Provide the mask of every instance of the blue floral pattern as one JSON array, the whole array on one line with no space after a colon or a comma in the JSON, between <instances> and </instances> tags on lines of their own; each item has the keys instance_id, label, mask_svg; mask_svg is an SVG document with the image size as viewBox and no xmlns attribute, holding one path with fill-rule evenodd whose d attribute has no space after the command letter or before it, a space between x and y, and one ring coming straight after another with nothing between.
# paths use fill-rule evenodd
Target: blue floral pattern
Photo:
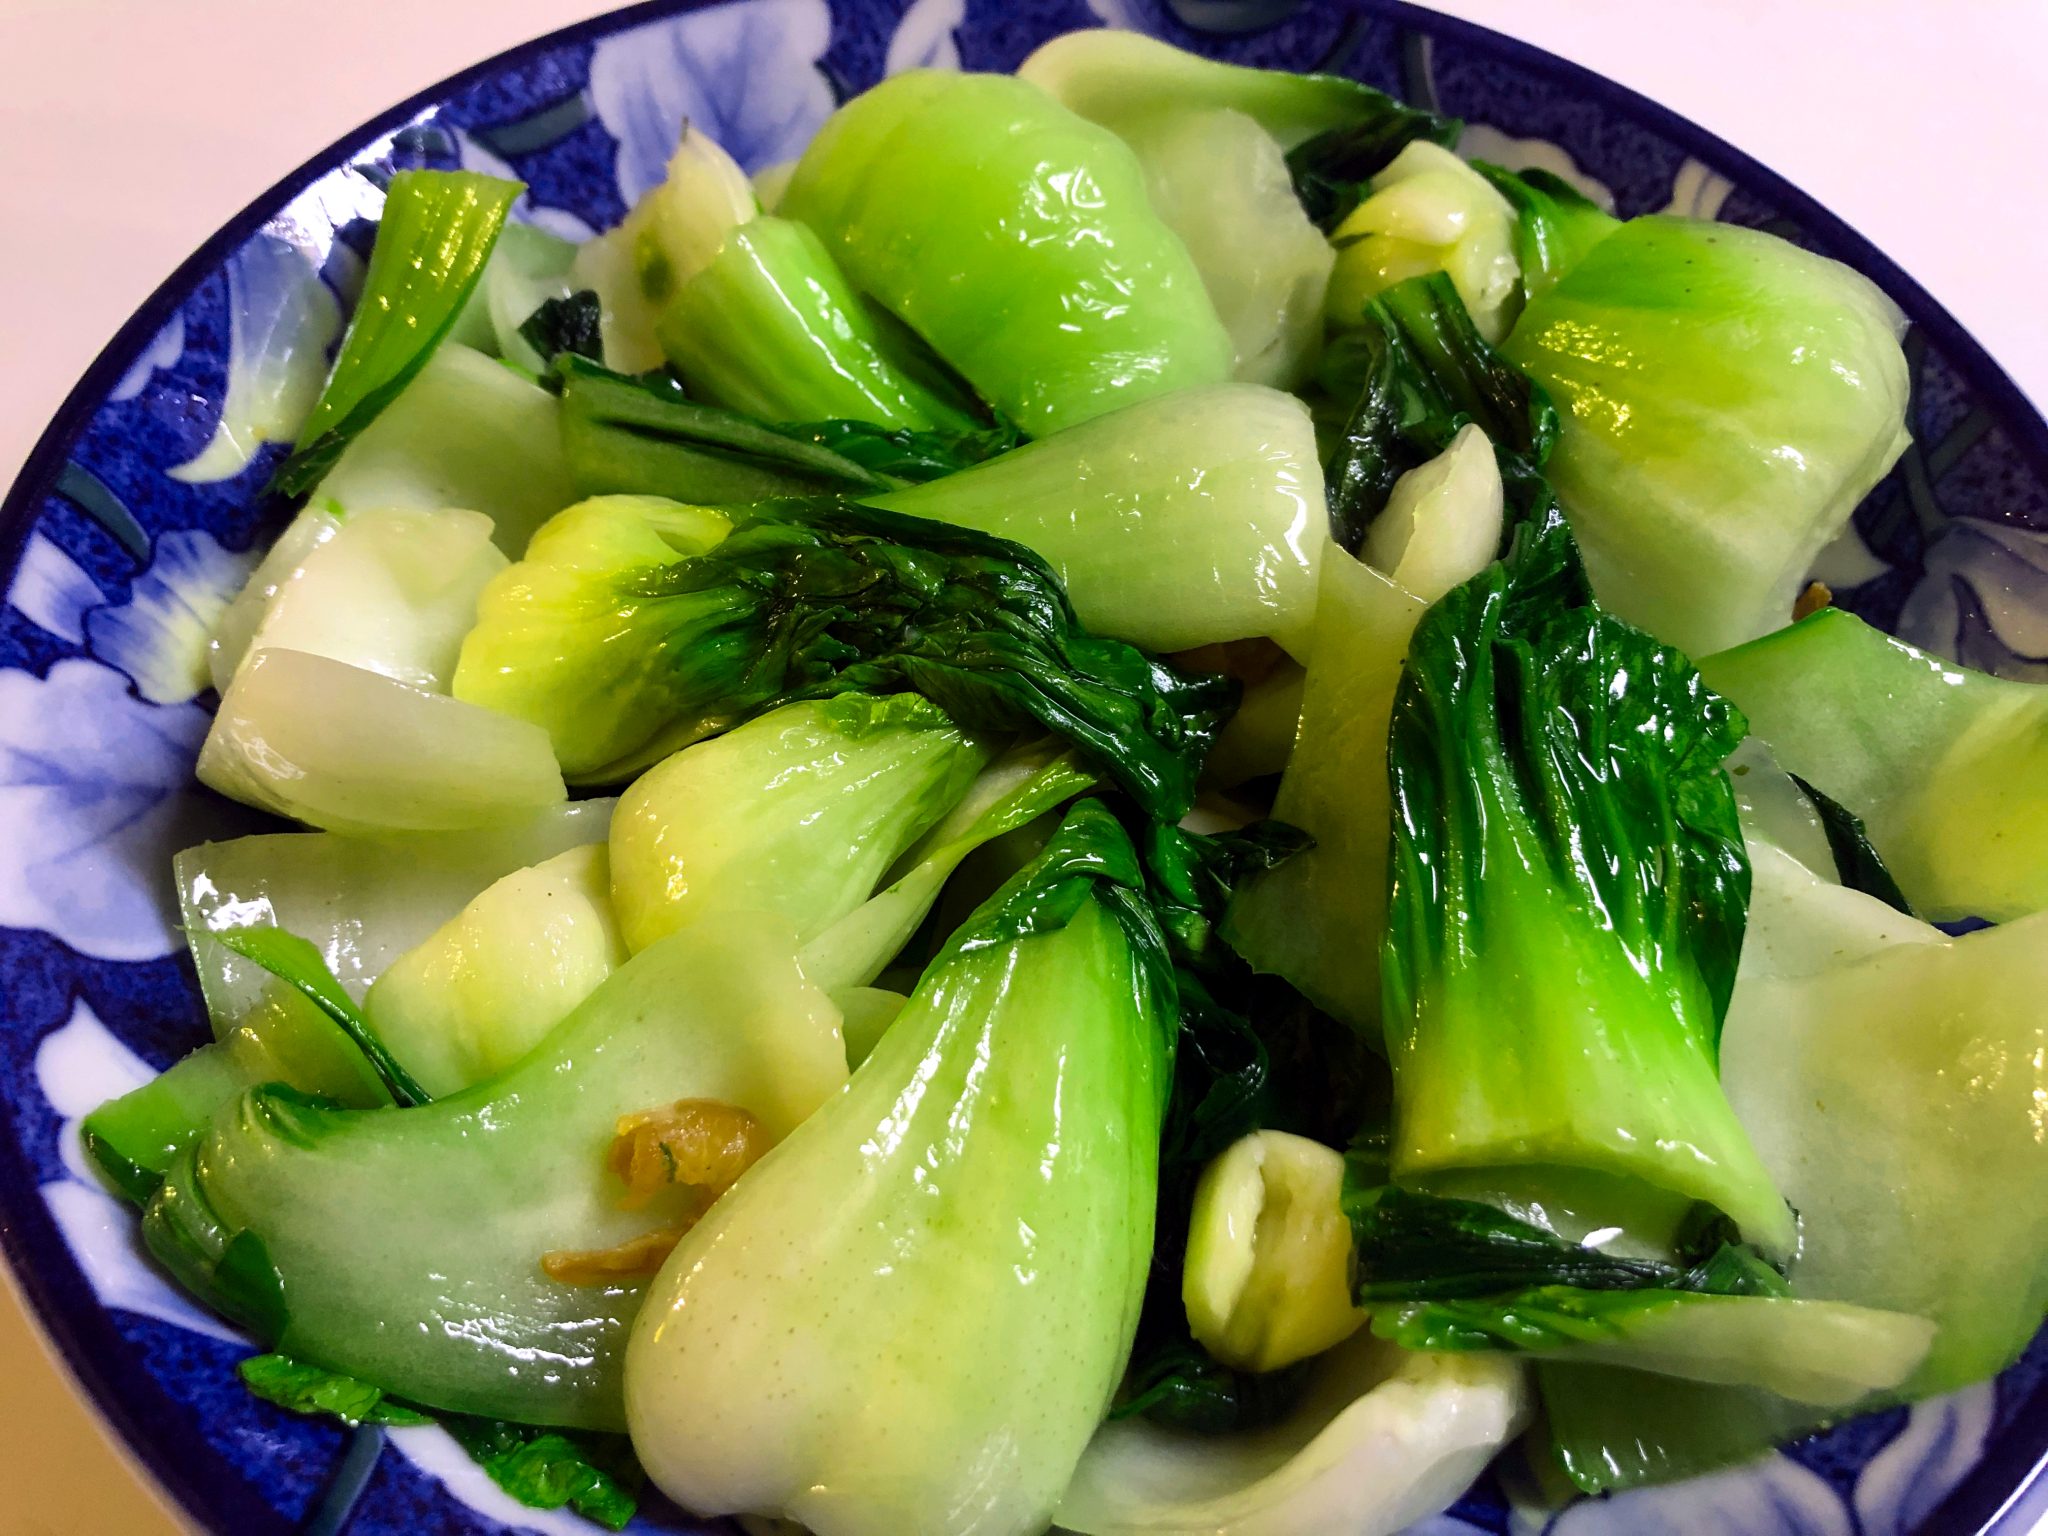
<instances>
[{"instance_id":1,"label":"blue floral pattern","mask_svg":"<svg viewBox=\"0 0 2048 1536\"><path fill-rule=\"evenodd\" d=\"M1468 154L1556 171L1623 215L1661 209L1767 227L1868 269L1912 316L1915 446L1820 565L1842 602L1918 644L2004 675L2048 681L2048 429L1946 315L1852 233L1735 151L1624 92L1462 23L1365 0L742 0L710 6L679 1L653 19L595 23L529 46L499 67L373 124L325 172L285 187L223 231L183 286L151 302L95 371L9 496L0 530L0 1157L0 1237L35 1301L104 1408L194 1515L214 1528L264 1536L316 1524L360 1536L418 1532L584 1531L584 1521L513 1508L437 1430L348 1437L249 1400L229 1368L246 1341L178 1296L137 1250L133 1222L88 1175L75 1136L80 1115L205 1038L204 1014L174 941L168 859L179 846L244 830L242 815L194 787L191 768L209 716L202 655L205 632L248 568L262 525L254 491L304 414L351 297L389 173L408 164L459 165L522 177L530 187L514 215L572 240L611 223L660 176L685 121L715 136L751 171L793 158L839 98L912 67L1010 68L1043 39L1077 25L1129 25L1240 63L1342 70L1466 118ZM1489 1483L1409 1536L1897 1536L1977 1530L2043 1449L2048 1347L2041 1342L1997 1383L1849 1424L1746 1467L1684 1485L1549 1510L1509 1500ZM672 1532L703 1529L655 1501L637 1527Z\"/></svg>"},{"instance_id":2,"label":"blue floral pattern","mask_svg":"<svg viewBox=\"0 0 2048 1536\"><path fill-rule=\"evenodd\" d=\"M686 122L713 137L750 173L798 156L835 104L831 89L815 65L829 43L832 17L823 0L740 0L733 4L693 11L612 36L597 43L590 63L589 90L597 118L617 141L617 181L620 198L628 205L661 180Z\"/></svg>"}]
</instances>

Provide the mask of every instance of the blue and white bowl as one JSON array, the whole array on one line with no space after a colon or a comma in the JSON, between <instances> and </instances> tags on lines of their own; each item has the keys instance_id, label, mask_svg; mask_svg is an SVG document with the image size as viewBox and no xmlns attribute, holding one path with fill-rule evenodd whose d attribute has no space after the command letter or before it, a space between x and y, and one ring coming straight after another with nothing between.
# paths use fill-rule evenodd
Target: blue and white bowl
<instances>
[{"instance_id":1,"label":"blue and white bowl","mask_svg":"<svg viewBox=\"0 0 2048 1536\"><path fill-rule=\"evenodd\" d=\"M715 135L752 171L798 152L836 102L894 70L926 64L1009 71L1047 36L1094 23L1134 27L1239 63L1339 70L1466 118L1472 152L1556 171L1629 215L1663 208L1770 228L1864 270L1909 315L1915 443L1818 571L1849 608L1923 646L2004 675L2048 681L2048 427L1977 344L1895 265L1795 188L1696 126L1611 83L1497 34L1381 0L743 0L707 6L671 0L571 29L488 61L397 107L311 162L226 225L148 300L69 397L0 512L0 1238L29 1298L100 1409L197 1522L234 1536L594 1531L578 1518L514 1506L435 1428L345 1433L253 1400L232 1371L248 1343L183 1300L139 1253L133 1219L86 1172L75 1131L81 1115L207 1037L194 975L171 926L170 855L190 843L244 829L248 816L196 787L191 773L210 710L199 660L207 627L248 570L259 529L254 496L319 384L392 169L457 165L517 175L531 187L516 215L573 238L612 224L659 175L685 118ZM1996 1383L1857 1421L1735 1472L1546 1514L1517 1509L1489 1486L1418 1530L1432 1536L1950 1536L1982 1530L2020 1536L2048 1506L2048 1485L2026 1490L2048 1447L2048 1333ZM636 1530L705 1529L660 1506L643 1511Z\"/></svg>"}]
</instances>

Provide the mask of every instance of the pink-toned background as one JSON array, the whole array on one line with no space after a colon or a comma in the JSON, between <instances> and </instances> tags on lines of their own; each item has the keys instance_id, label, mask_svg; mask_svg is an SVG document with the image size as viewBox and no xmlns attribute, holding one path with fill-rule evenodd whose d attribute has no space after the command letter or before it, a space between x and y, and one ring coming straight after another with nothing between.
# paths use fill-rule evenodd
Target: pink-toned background
<instances>
[{"instance_id":1,"label":"pink-toned background","mask_svg":"<svg viewBox=\"0 0 2048 1536\"><path fill-rule=\"evenodd\" d=\"M69 387L143 296L219 223L315 151L382 108L505 46L611 8L597 0L0 0L0 484L10 479ZM2048 398L2048 0L1438 0L1435 8L1513 33L1635 87L1732 141L1804 187L1874 240L1944 302L2043 407ZM10 1292L0 1285L0 1536L163 1536L180 1528L132 1474L50 1363Z\"/></svg>"}]
</instances>

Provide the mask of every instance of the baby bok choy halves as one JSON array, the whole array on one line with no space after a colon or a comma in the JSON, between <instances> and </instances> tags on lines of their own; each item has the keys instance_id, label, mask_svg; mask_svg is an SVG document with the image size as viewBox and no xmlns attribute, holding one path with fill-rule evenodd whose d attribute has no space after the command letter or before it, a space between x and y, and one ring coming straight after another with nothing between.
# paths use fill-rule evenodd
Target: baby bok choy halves
<instances>
[{"instance_id":1,"label":"baby bok choy halves","mask_svg":"<svg viewBox=\"0 0 2048 1536\"><path fill-rule=\"evenodd\" d=\"M257 1088L230 1104L170 1169L143 1218L149 1248L181 1282L281 1350L314 1364L381 1385L427 1407L530 1423L618 1429L624 1424L618 1374L626 1332L645 1283L629 1266L609 1273L592 1260L593 1283L572 1284L542 1267L548 1255L605 1255L673 1228L687 1214L687 1185L663 1187L651 1201L624 1204L605 1167L621 1118L668 1104L700 1101L744 1114L769 1141L786 1134L837 1090L847 1074L837 1012L796 966L794 933L768 920L725 917L681 931L620 968L510 1072L459 1094L409 1109L346 1110L279 1085Z\"/></svg>"},{"instance_id":2,"label":"baby bok choy halves","mask_svg":"<svg viewBox=\"0 0 2048 1536\"><path fill-rule=\"evenodd\" d=\"M1159 1131L1174 1047L1174 982L1136 857L1124 830L1097 802L1083 802L1037 858L958 929L853 1082L694 1227L655 1281L627 1348L626 1411L642 1461L659 1486L691 1510L785 1514L823 1536L929 1529L1024 1536L1042 1529L1108 1403L1129 1347L1149 1257Z\"/></svg>"},{"instance_id":3,"label":"baby bok choy halves","mask_svg":"<svg viewBox=\"0 0 2048 1536\"><path fill-rule=\"evenodd\" d=\"M1393 707L1389 752L1393 831L1385 979L1386 1033L1396 1092L1388 1170L1397 1184L1487 1200L1576 1241L1599 1230L1653 1243L1669 1241L1692 1204L1706 1203L1773 1256L1790 1257L1795 1227L1717 1083L1716 1049L1740 951L1750 877L1723 760L1742 737L1741 715L1707 689L1689 661L1594 607L1564 519L1552 512L1518 530L1512 552L1438 602L1418 625Z\"/></svg>"},{"instance_id":4,"label":"baby bok choy halves","mask_svg":"<svg viewBox=\"0 0 2048 1536\"><path fill-rule=\"evenodd\" d=\"M963 726L983 730L1051 729L1065 737L1156 814L1180 814L1192 801L1194 775L1230 699L1222 680L1189 678L1131 647L1082 630L1050 568L1022 547L973 532L844 502L765 504L728 519L703 509L610 499L584 503L541 531L526 559L492 582L455 673L456 697L545 728L571 777L599 782L621 778L675 747L719 731L779 700L911 687L925 694Z\"/></svg>"},{"instance_id":5,"label":"baby bok choy halves","mask_svg":"<svg viewBox=\"0 0 2048 1536\"><path fill-rule=\"evenodd\" d=\"M852 93L781 166L741 165L695 121L617 226L578 242L533 225L518 183L464 171L395 170L350 323L292 449L269 456L265 548L188 668L220 695L196 769L202 784L299 825L185 850L173 873L210 1032L166 1072L85 1117L83 1145L167 1272L268 1349L239 1368L264 1403L356 1424L441 1426L512 1496L623 1528L647 1480L688 1513L856 1536L1394 1536L1447 1507L1523 1429L1544 1488L1602 1493L1727 1466L1842 1418L1980 1381L2017 1358L2048 1309L2041 1098L2048 688L1956 667L1830 608L1807 569L1907 441L1899 316L1861 275L1759 230L1598 206L1558 176L1467 161L1460 122L1341 77L1247 68L1105 28L1043 42L1013 77L913 68Z\"/></svg>"}]
</instances>

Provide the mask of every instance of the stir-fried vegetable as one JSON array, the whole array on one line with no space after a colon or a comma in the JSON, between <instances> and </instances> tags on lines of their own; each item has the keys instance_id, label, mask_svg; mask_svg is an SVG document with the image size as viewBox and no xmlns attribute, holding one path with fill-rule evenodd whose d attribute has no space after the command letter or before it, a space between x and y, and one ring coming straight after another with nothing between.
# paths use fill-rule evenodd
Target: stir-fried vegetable
<instances>
[{"instance_id":1,"label":"stir-fried vegetable","mask_svg":"<svg viewBox=\"0 0 2048 1536\"><path fill-rule=\"evenodd\" d=\"M370 1026L429 1094L442 1097L497 1075L518 1061L622 963L627 952L611 910L608 857L603 845L584 845L496 881L431 936L393 961L362 998Z\"/></svg>"},{"instance_id":2,"label":"stir-fried vegetable","mask_svg":"<svg viewBox=\"0 0 2048 1536\"><path fill-rule=\"evenodd\" d=\"M622 1206L623 1189L604 1175L606 1151L621 1115L688 1098L743 1108L773 1138L789 1133L846 1079L837 1013L795 966L793 936L770 921L727 915L677 934L624 965L509 1074L418 1109L343 1110L276 1085L251 1091L175 1162L148 1207L143 1230L153 1253L192 1290L291 1355L388 1388L426 1406L535 1423L617 1428L624 1418L617 1376L626 1329L644 1288L629 1272L599 1286L565 1283L543 1273L545 1254L611 1250L678 1221L675 1200Z\"/></svg>"},{"instance_id":3,"label":"stir-fried vegetable","mask_svg":"<svg viewBox=\"0 0 2048 1536\"><path fill-rule=\"evenodd\" d=\"M251 603L245 614L237 614L233 651L222 641L214 646L215 680L225 693L250 651L276 648L331 658L427 692L446 692L463 638L475 622L477 599L484 586L509 563L493 545L490 519L468 511L364 511L342 518L311 509L301 514L291 544L308 548L287 570L259 571L239 601Z\"/></svg>"},{"instance_id":4,"label":"stir-fried vegetable","mask_svg":"<svg viewBox=\"0 0 2048 1536\"><path fill-rule=\"evenodd\" d=\"M392 177L361 296L326 385L308 415L293 453L273 476L272 487L289 495L310 490L351 441L413 378L457 322L489 258L510 207L522 189L519 184L468 172L406 171Z\"/></svg>"},{"instance_id":5,"label":"stir-fried vegetable","mask_svg":"<svg viewBox=\"0 0 2048 1536\"><path fill-rule=\"evenodd\" d=\"M1862 822L1912 909L1934 919L2013 919L2048 907L2048 803L2038 791L2048 767L2048 688L1988 676L1923 653L1838 610L1826 609L1783 631L1703 662L1705 675L1744 709L1786 768L1846 805Z\"/></svg>"},{"instance_id":6,"label":"stir-fried vegetable","mask_svg":"<svg viewBox=\"0 0 2048 1536\"><path fill-rule=\"evenodd\" d=\"M1339 1530L1350 1536L1395 1536L1455 1500L1524 1423L1527 1410L1520 1366L1495 1356L1412 1353L1381 1342L1366 1332L1321 1357L1299 1407L1273 1429L1228 1441L1159 1427L1136 1418L1106 1424L1090 1446L1057 1512L1061 1526L1088 1536L1314 1536Z\"/></svg>"},{"instance_id":7,"label":"stir-fried vegetable","mask_svg":"<svg viewBox=\"0 0 2048 1536\"><path fill-rule=\"evenodd\" d=\"M1705 655L1789 623L1793 604L1813 560L1906 447L1907 378L1897 311L1877 288L1855 271L1752 229L1659 216L1633 220L1599 240L1526 307L1504 351L1557 399L1565 423L1548 469L1582 544L1595 591L1613 611L1693 655Z\"/></svg>"},{"instance_id":8,"label":"stir-fried vegetable","mask_svg":"<svg viewBox=\"0 0 2048 1536\"><path fill-rule=\"evenodd\" d=\"M1912 1313L1937 1325L1932 1344L1911 1374L1858 1406L1941 1392L2001 1369L2038 1329L2044 1306L2038 1262L2048 1167L2038 1129L2045 1038L2035 1000L2044 982L2039 917L1953 940L1874 899L1819 880L1776 849L1759 848L1754 921L1761 943L1747 952L1723 1039L1724 1080L1763 1157L1801 1213L1803 1246L1794 1286L1804 1295ZM1551 1441L1562 1468L1588 1492L1684 1477L1744 1460L1843 1415L1755 1387L1718 1387L1599 1367L1551 1365L1540 1371Z\"/></svg>"},{"instance_id":9,"label":"stir-fried vegetable","mask_svg":"<svg viewBox=\"0 0 2048 1536\"><path fill-rule=\"evenodd\" d=\"M560 408L547 391L504 364L450 340L442 344L405 387L353 439L311 493L309 510L353 512L396 509L429 513L456 507L488 515L497 547L513 558L522 553L536 527L576 498Z\"/></svg>"},{"instance_id":10,"label":"stir-fried vegetable","mask_svg":"<svg viewBox=\"0 0 2048 1536\"><path fill-rule=\"evenodd\" d=\"M778 915L810 942L866 900L886 870L961 798L990 753L921 697L848 694L825 700L784 705L718 737L680 751L642 776L623 795L612 825L612 890L627 943L637 951L703 915L724 910L755 910Z\"/></svg>"},{"instance_id":11,"label":"stir-fried vegetable","mask_svg":"<svg viewBox=\"0 0 2048 1536\"><path fill-rule=\"evenodd\" d=\"M1323 538L1318 507L1323 495L1309 413L1293 397L1256 385L1216 385L1127 406L945 478L867 498L871 504L1012 539L1047 559L1090 629L1164 652L1263 635L1305 654Z\"/></svg>"},{"instance_id":12,"label":"stir-fried vegetable","mask_svg":"<svg viewBox=\"0 0 2048 1536\"><path fill-rule=\"evenodd\" d=\"M1178 815L1192 800L1195 772L1229 700L1215 679L1190 679L1128 646L1092 636L1077 623L1051 570L1021 547L982 535L843 502L760 506L730 525L716 512L630 499L589 501L543 528L527 558L492 582L454 678L457 697L545 728L571 778L612 780L781 700L916 687L969 730L1048 728L1066 737L1154 812Z\"/></svg>"},{"instance_id":13,"label":"stir-fried vegetable","mask_svg":"<svg viewBox=\"0 0 2048 1536\"><path fill-rule=\"evenodd\" d=\"M822 1536L892 1536L943 1515L950 1529L1023 1533L1042 1529L1108 1403L1128 1349L1149 1259L1159 1133L1173 1048L1174 987L1133 848L1100 804L1083 803L1036 861L961 926L849 1087L764 1161L684 1239L654 1284L626 1351L626 1412L643 1465L668 1495L701 1514L747 1511L792 1517Z\"/></svg>"},{"instance_id":14,"label":"stir-fried vegetable","mask_svg":"<svg viewBox=\"0 0 2048 1536\"><path fill-rule=\"evenodd\" d=\"M1470 1194L1578 1228L1564 1236L1617 1227L1641 1240L1667 1241L1692 1201L1707 1202L1774 1255L1793 1251L1794 1222L1716 1082L1715 1048L1735 973L1748 892L1748 868L1722 761L1740 738L1742 717L1708 690L1686 660L1593 606L1565 523L1553 514L1518 531L1513 553L1436 604L1418 627L1395 702L1388 760L1394 827L1384 978L1387 1042L1397 1085L1390 1165L1395 1181Z\"/></svg>"},{"instance_id":15,"label":"stir-fried vegetable","mask_svg":"<svg viewBox=\"0 0 2048 1536\"><path fill-rule=\"evenodd\" d=\"M1070 426L1122 404L1227 377L1233 349L1185 246L1150 207L1142 168L1124 143L1027 84L1002 77L917 71L892 77L836 113L803 157L781 205L782 214L815 229L855 283L929 342L987 401L1034 435Z\"/></svg>"},{"instance_id":16,"label":"stir-fried vegetable","mask_svg":"<svg viewBox=\"0 0 2048 1536\"><path fill-rule=\"evenodd\" d=\"M978 423L943 393L920 381L908 338L896 334L866 310L817 234L805 225L764 215L733 231L711 262L678 289L660 313L657 328L665 352L690 388L705 398L771 421L853 418L894 428L968 430Z\"/></svg>"},{"instance_id":17,"label":"stir-fried vegetable","mask_svg":"<svg viewBox=\"0 0 2048 1536\"><path fill-rule=\"evenodd\" d=\"M1274 800L1274 816L1311 834L1315 846L1250 882L1232 904L1224 932L1254 967L1282 975L1325 1009L1377 1038L1380 1013L1380 950L1386 927L1387 853L1391 824L1387 785L1387 734L1395 691L1414 628L1431 602L1490 563L1502 536L1501 482L1485 434L1468 425L1442 457L1403 475L1367 535L1367 549L1394 568L1392 575L1331 548L1324 556L1313 657L1300 697L1298 739Z\"/></svg>"},{"instance_id":18,"label":"stir-fried vegetable","mask_svg":"<svg viewBox=\"0 0 2048 1536\"><path fill-rule=\"evenodd\" d=\"M515 1499L624 1528L646 1475L688 1512L856 1536L1393 1536L1451 1502L1530 1418L1540 1481L1597 1492L1724 1467L1833 1421L1983 1380L2016 1359L2047 1313L2045 689L1951 666L1830 609L1806 568L1903 448L1906 371L1890 302L1850 270L1753 228L1608 213L1556 175L1465 162L1457 121L1342 78L1239 67L1101 28L1054 40L1010 78L912 69L842 103L800 157L750 176L698 123L618 226L579 244L508 220L519 186L462 172L395 175L349 329L295 451L275 469L275 537L208 636L219 705L197 764L204 785L316 828L188 849L174 874L212 1039L83 1121L83 1148L174 1278L273 1350L241 1363L248 1390L279 1409L407 1433L438 1423ZM619 801L568 801L569 783L621 785ZM1958 939L1923 919L2003 922Z\"/></svg>"},{"instance_id":19,"label":"stir-fried vegetable","mask_svg":"<svg viewBox=\"0 0 2048 1536\"><path fill-rule=\"evenodd\" d=\"M1340 328L1356 324L1370 298L1409 278L1442 271L1450 278L1479 332L1493 343L1502 340L1514 316L1518 272L1513 250L1515 210L1478 172L1448 150L1424 139L1409 143L1372 181L1371 192L1332 232L1338 254L1326 301L1331 323Z\"/></svg>"},{"instance_id":20,"label":"stir-fried vegetable","mask_svg":"<svg viewBox=\"0 0 2048 1536\"><path fill-rule=\"evenodd\" d=\"M526 816L565 799L566 792L545 732L533 725L442 694L428 693L364 668L293 649L263 649L250 654L223 696L197 765L200 781L232 798L317 827L346 831L429 831L477 827Z\"/></svg>"},{"instance_id":21,"label":"stir-fried vegetable","mask_svg":"<svg viewBox=\"0 0 2048 1536\"><path fill-rule=\"evenodd\" d=\"M1153 208L1186 245L1231 340L1233 378L1288 387L1298 386L1312 369L1322 342L1321 309L1334 255L1304 207L1286 153L1320 133L1351 131L1399 109L1380 93L1341 77L1295 75L1210 62L1130 32L1106 29L1057 38L1026 60L1017 72L1081 115L1115 132L1139 156Z\"/></svg>"}]
</instances>

